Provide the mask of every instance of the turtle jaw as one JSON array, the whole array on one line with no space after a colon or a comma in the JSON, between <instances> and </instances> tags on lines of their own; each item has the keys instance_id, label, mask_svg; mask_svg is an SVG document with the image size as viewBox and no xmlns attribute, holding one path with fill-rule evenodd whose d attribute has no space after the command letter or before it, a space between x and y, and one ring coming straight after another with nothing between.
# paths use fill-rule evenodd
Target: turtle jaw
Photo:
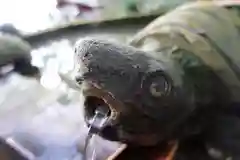
<instances>
[{"instance_id":1,"label":"turtle jaw","mask_svg":"<svg viewBox=\"0 0 240 160\"><path fill-rule=\"evenodd\" d=\"M113 94L106 91L102 89L96 84L91 83L89 82L83 81L82 86L82 92L85 100L84 101L84 113L85 121L89 127L90 124L89 121L94 115L97 106L103 107L107 107L110 111L108 114L109 118L107 125L103 128L99 134L102 137L108 140L113 141L117 141L134 145L139 146L152 146L156 145L159 141L159 136L155 133L142 133L134 132L134 133L126 131L124 125L126 124L122 124L122 114L126 115L125 117L130 120L129 124L132 120L138 123L142 123L137 121L140 119L131 119L133 113L131 113L131 109L130 108L134 106L129 106L126 104L116 99Z\"/></svg>"},{"instance_id":2,"label":"turtle jaw","mask_svg":"<svg viewBox=\"0 0 240 160\"><path fill-rule=\"evenodd\" d=\"M116 122L117 117L117 113L120 112L121 109L124 108L122 104L114 98L107 92L105 91L97 85L93 83L89 82L86 81L86 80L82 82L82 92L85 99L84 102L84 112L85 120L88 120L94 117L96 109L99 107L103 110L109 110L108 114L107 115L109 120L109 124L113 124L115 120Z\"/></svg>"},{"instance_id":3,"label":"turtle jaw","mask_svg":"<svg viewBox=\"0 0 240 160\"><path fill-rule=\"evenodd\" d=\"M90 121L94 116L97 108L102 106L104 110L108 109L109 111L107 115L108 117L108 121L106 125L101 130L99 133L100 136L108 140L113 141L121 141L118 135L118 130L114 123L115 122L116 123L118 116L118 110L117 112L115 108L119 108L115 106L119 106L119 104L116 104L117 102L113 97L95 84L91 83L92 82L87 82L87 80L85 80L81 82L82 93L84 97L84 118L87 125L87 126L91 126ZM122 107L118 107L120 108L122 108Z\"/></svg>"}]
</instances>

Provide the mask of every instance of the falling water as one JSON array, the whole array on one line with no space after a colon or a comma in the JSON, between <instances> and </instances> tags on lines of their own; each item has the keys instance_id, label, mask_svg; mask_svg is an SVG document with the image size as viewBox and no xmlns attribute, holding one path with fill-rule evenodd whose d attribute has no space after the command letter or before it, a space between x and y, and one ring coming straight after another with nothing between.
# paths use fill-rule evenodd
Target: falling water
<instances>
[{"instance_id":1,"label":"falling water","mask_svg":"<svg viewBox=\"0 0 240 160\"><path fill-rule=\"evenodd\" d=\"M83 159L84 160L96 160L96 150L95 145L91 145L91 150L89 149L91 141L93 144L95 140L95 136L99 134L100 132L106 125L108 121L108 116L109 110L104 109L104 107L98 107L95 112L95 116L90 120L90 125L87 137L86 137L84 150ZM90 151L92 152L89 152Z\"/></svg>"}]
</instances>

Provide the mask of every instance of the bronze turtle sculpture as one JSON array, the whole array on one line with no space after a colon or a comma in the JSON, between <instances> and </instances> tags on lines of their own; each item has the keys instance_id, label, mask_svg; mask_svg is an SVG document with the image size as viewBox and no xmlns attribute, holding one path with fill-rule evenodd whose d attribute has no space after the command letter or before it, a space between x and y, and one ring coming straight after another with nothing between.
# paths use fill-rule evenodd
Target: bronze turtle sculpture
<instances>
[{"instance_id":1,"label":"bronze turtle sculpture","mask_svg":"<svg viewBox=\"0 0 240 160\"><path fill-rule=\"evenodd\" d=\"M185 4L169 12L153 21L138 33L133 38L128 44L122 44L106 40L93 38L84 38L78 41L75 48L76 56L76 82L82 85L82 92L85 98L84 107L84 115L86 122L93 117L97 106L107 106L112 110L109 114L110 120L109 124L101 131L100 135L108 140L125 142L132 146L143 146L151 147L166 144L171 141L176 141L180 144L174 159L229 159L236 160L240 159L240 114L239 110L240 92L240 37L238 7L240 7L240 2L230 1L224 1L210 2L201 1Z\"/></svg>"}]
</instances>

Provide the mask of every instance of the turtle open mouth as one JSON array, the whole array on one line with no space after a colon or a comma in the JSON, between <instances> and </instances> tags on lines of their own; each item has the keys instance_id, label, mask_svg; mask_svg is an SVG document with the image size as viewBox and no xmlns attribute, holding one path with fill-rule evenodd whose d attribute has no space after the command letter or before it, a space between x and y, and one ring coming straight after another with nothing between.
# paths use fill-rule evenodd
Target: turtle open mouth
<instances>
[{"instance_id":1,"label":"turtle open mouth","mask_svg":"<svg viewBox=\"0 0 240 160\"><path fill-rule=\"evenodd\" d=\"M95 116L96 112L98 111L103 112L101 113L106 115L104 116L110 117L111 113L111 110L108 104L101 98L94 96L87 96L85 100L84 105L86 108L86 114L87 118L91 118Z\"/></svg>"},{"instance_id":2,"label":"turtle open mouth","mask_svg":"<svg viewBox=\"0 0 240 160\"><path fill-rule=\"evenodd\" d=\"M117 128L112 124L113 120L113 116L114 114L109 104L107 104L105 100L102 98L95 96L87 96L84 103L85 109L85 120L87 124L87 126L91 128L94 127L96 128L94 125L99 125L97 126L97 130L98 134L104 138L114 141L118 141L119 139L117 131ZM101 114L100 115L99 117L103 119L101 121L103 122L106 117L107 120L105 125L99 123L95 124L93 124L94 118L98 116L97 115Z\"/></svg>"}]
</instances>

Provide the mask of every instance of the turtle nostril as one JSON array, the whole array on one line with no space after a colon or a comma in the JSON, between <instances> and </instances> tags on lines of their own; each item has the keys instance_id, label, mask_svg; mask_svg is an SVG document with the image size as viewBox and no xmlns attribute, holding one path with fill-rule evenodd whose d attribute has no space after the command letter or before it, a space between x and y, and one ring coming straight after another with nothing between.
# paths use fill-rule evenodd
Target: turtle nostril
<instances>
[{"instance_id":1,"label":"turtle nostril","mask_svg":"<svg viewBox=\"0 0 240 160\"><path fill-rule=\"evenodd\" d=\"M81 85L83 81L83 78L80 76L76 76L75 79L75 83L76 81L78 85Z\"/></svg>"}]
</instances>

